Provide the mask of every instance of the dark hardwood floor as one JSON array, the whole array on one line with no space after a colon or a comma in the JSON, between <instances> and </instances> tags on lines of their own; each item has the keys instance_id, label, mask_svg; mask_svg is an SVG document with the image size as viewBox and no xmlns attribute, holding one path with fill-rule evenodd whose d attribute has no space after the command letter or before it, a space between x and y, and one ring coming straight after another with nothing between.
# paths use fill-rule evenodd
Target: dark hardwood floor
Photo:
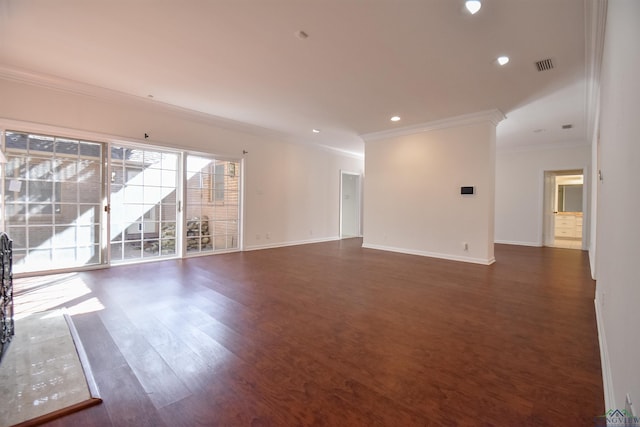
<instances>
[{"instance_id":1,"label":"dark hardwood floor","mask_svg":"<svg viewBox=\"0 0 640 427\"><path fill-rule=\"evenodd\" d=\"M605 413L594 307L594 283L590 278L587 253L575 250L496 245L497 264L484 266L362 249L360 238L343 241L110 268L54 278L59 289L84 289L55 305L71 307L75 324L85 347L104 403L47 424L51 426L423 426L594 426L594 418ZM48 289L42 277L37 287L28 279L17 280L16 302L19 310Z\"/></svg>"}]
</instances>

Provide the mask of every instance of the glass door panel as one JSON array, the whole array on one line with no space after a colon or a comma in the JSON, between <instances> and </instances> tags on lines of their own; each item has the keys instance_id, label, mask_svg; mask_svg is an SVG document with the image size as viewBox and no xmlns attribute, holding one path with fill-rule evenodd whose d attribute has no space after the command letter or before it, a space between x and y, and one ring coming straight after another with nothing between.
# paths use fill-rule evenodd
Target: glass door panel
<instances>
[{"instance_id":1,"label":"glass door panel","mask_svg":"<svg viewBox=\"0 0 640 427\"><path fill-rule=\"evenodd\" d=\"M218 251L227 251L239 248L239 231L238 227L240 211L239 200L239 187L240 163L236 161L225 161L201 156L187 155L187 162L185 206L186 210L185 227L185 242L187 254L211 253Z\"/></svg>"},{"instance_id":2,"label":"glass door panel","mask_svg":"<svg viewBox=\"0 0 640 427\"><path fill-rule=\"evenodd\" d=\"M111 162L111 171L110 204L111 208L110 231L111 262L116 262L176 255L176 222L177 216L176 189L179 155L175 153L122 146L112 146L110 158Z\"/></svg>"},{"instance_id":3,"label":"glass door panel","mask_svg":"<svg viewBox=\"0 0 640 427\"><path fill-rule=\"evenodd\" d=\"M41 271L92 265L104 263L101 247L102 165L102 144L98 143L22 132L6 131L5 136L5 151L8 162L5 167L4 182L5 224L7 232L14 242L14 269L16 273Z\"/></svg>"}]
</instances>

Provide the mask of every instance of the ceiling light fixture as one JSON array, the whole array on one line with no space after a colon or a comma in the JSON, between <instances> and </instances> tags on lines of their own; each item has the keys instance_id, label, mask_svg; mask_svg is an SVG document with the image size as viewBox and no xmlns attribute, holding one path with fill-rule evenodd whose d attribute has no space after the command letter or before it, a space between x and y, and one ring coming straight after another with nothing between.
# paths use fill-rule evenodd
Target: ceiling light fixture
<instances>
[{"instance_id":1,"label":"ceiling light fixture","mask_svg":"<svg viewBox=\"0 0 640 427\"><path fill-rule=\"evenodd\" d=\"M320 133L320 130L318 129L314 129L316 128L312 129L312 132L316 134Z\"/></svg>"},{"instance_id":2,"label":"ceiling light fixture","mask_svg":"<svg viewBox=\"0 0 640 427\"><path fill-rule=\"evenodd\" d=\"M389 119L393 122L396 122L401 120L402 119L398 116L394 116Z\"/></svg>"},{"instance_id":3,"label":"ceiling light fixture","mask_svg":"<svg viewBox=\"0 0 640 427\"><path fill-rule=\"evenodd\" d=\"M510 60L508 56L501 56L497 58L497 61L500 66L503 66L507 64Z\"/></svg>"},{"instance_id":4,"label":"ceiling light fixture","mask_svg":"<svg viewBox=\"0 0 640 427\"><path fill-rule=\"evenodd\" d=\"M466 0L465 5L466 9L473 15L477 13L480 9L482 5L480 0Z\"/></svg>"}]
</instances>

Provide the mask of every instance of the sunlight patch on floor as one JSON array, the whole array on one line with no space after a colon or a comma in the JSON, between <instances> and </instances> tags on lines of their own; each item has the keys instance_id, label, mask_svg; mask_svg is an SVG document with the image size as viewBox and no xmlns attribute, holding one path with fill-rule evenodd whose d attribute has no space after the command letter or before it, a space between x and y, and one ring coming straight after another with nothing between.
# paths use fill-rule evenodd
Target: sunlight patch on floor
<instances>
[{"instance_id":1,"label":"sunlight patch on floor","mask_svg":"<svg viewBox=\"0 0 640 427\"><path fill-rule=\"evenodd\" d=\"M32 314L58 308L66 307L70 315L98 311L105 308L97 297L90 297L92 291L76 273L53 275L18 279L14 279L14 311L16 320Z\"/></svg>"}]
</instances>

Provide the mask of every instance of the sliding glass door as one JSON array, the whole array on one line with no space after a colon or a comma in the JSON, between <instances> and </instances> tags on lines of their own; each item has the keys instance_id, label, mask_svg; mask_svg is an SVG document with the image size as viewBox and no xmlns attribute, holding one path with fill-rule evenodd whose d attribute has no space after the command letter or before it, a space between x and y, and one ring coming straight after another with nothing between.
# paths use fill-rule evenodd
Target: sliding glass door
<instances>
[{"instance_id":1,"label":"sliding glass door","mask_svg":"<svg viewBox=\"0 0 640 427\"><path fill-rule=\"evenodd\" d=\"M235 250L239 249L240 191L240 165L239 161L218 160L213 158L193 155L187 155L185 207L186 211L185 226L185 242L187 254L196 254Z\"/></svg>"},{"instance_id":2,"label":"sliding glass door","mask_svg":"<svg viewBox=\"0 0 640 427\"><path fill-rule=\"evenodd\" d=\"M14 272L18 273L52 269L83 267L103 263L104 259L101 248L102 204L102 171L103 147L100 143L21 132L6 131L5 136L5 154L7 161L4 170L4 223L6 231L13 241L13 252Z\"/></svg>"},{"instance_id":3,"label":"sliding glass door","mask_svg":"<svg viewBox=\"0 0 640 427\"><path fill-rule=\"evenodd\" d=\"M19 131L5 131L4 150L7 161L3 168L2 208L2 225L13 241L14 273L27 273L95 266L105 264L233 251L240 249L240 162L132 144L112 144Z\"/></svg>"},{"instance_id":4,"label":"sliding glass door","mask_svg":"<svg viewBox=\"0 0 640 427\"><path fill-rule=\"evenodd\" d=\"M177 255L177 187L180 157L179 153L123 146L112 146L110 152L110 245L111 261L115 263L150 258L173 256Z\"/></svg>"}]
</instances>

